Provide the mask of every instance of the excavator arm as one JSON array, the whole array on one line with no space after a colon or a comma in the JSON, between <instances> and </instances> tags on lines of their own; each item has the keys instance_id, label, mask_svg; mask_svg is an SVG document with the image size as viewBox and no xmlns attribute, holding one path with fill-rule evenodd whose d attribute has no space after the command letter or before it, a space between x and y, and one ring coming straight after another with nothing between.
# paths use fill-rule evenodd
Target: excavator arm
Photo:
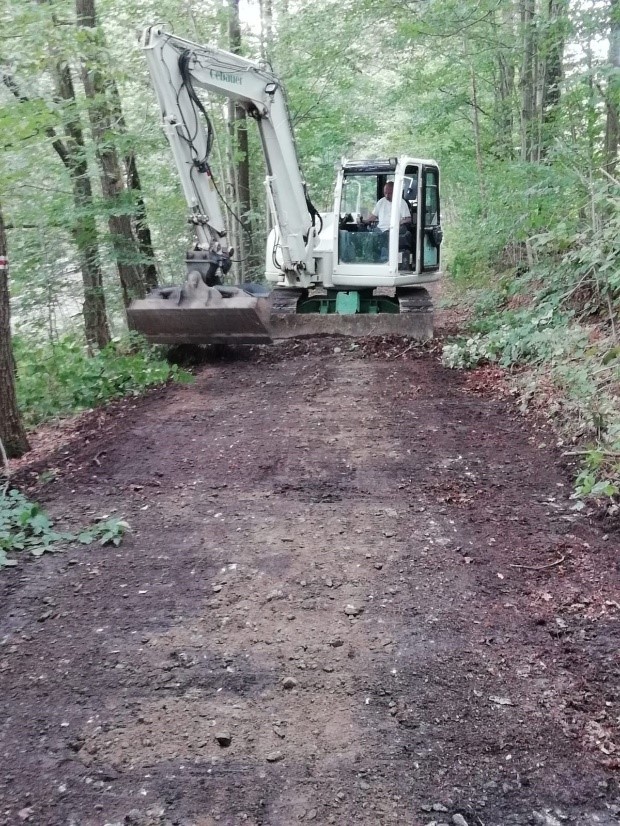
<instances>
[{"instance_id":1,"label":"excavator arm","mask_svg":"<svg viewBox=\"0 0 620 826\"><path fill-rule=\"evenodd\" d=\"M229 248L225 238L226 228L220 203L222 199L211 168L212 129L207 113L196 92L197 87L226 96L241 105L257 122L267 169L266 183L268 199L279 241L279 251L285 280L292 285L307 282L315 267L313 252L316 243L315 214L308 200L300 169L284 91L280 82L266 63L258 62L212 47L198 45L155 27L149 27L144 31L143 44L152 81L160 107L164 131L170 144L190 213L188 218L195 228L198 249L205 252L207 283L216 283L216 270L227 272L231 265Z\"/></svg>"}]
</instances>

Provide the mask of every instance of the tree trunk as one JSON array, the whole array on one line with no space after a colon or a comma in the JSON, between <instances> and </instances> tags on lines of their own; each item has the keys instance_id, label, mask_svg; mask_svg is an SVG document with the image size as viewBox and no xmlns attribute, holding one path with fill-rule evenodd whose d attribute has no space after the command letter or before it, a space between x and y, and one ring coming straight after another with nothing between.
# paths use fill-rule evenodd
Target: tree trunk
<instances>
[{"instance_id":1,"label":"tree trunk","mask_svg":"<svg viewBox=\"0 0 620 826\"><path fill-rule=\"evenodd\" d=\"M262 58L269 61L271 58L273 43L273 13L272 0L259 0L261 28L261 54Z\"/></svg>"},{"instance_id":2,"label":"tree trunk","mask_svg":"<svg viewBox=\"0 0 620 826\"><path fill-rule=\"evenodd\" d=\"M150 228L148 223L147 214L135 153L132 148L125 151L124 157L127 185L134 195L135 201L134 221L135 225L135 232L143 262L143 274L145 286L148 292L157 287L159 282L155 253ZM111 76L109 80L110 88L112 118L118 132L124 135L128 132L122 108L121 99L115 79Z\"/></svg>"},{"instance_id":3,"label":"tree trunk","mask_svg":"<svg viewBox=\"0 0 620 826\"><path fill-rule=\"evenodd\" d=\"M496 9L490 21L495 47L495 61L494 82L496 144L499 156L503 159L512 159L514 155L514 112L515 66L514 49L512 45L515 33L515 9L513 1L502 5L502 9Z\"/></svg>"},{"instance_id":4,"label":"tree trunk","mask_svg":"<svg viewBox=\"0 0 620 826\"><path fill-rule=\"evenodd\" d=\"M502 5L499 34L497 38L498 44L498 60L500 68L500 118L501 142L504 147L504 157L508 160L513 160L515 152L515 98L516 54L514 46L514 40L518 27L518 20L517 7L514 0Z\"/></svg>"},{"instance_id":5,"label":"tree trunk","mask_svg":"<svg viewBox=\"0 0 620 826\"><path fill-rule=\"evenodd\" d=\"M226 121L228 134L228 140L226 144L227 167L226 174L229 203L232 204L232 208L226 211L229 218L227 222L227 234L230 245L233 249L233 262L232 273L236 283L241 283L243 279L243 245L242 228L234 216L238 216L240 212L238 197L237 166L235 152L236 147L235 132L235 100L229 99L226 109L227 115Z\"/></svg>"},{"instance_id":6,"label":"tree trunk","mask_svg":"<svg viewBox=\"0 0 620 826\"><path fill-rule=\"evenodd\" d=\"M605 168L610 175L614 175L618 159L620 140L620 0L610 0L609 69L609 79L607 88L606 101L605 164Z\"/></svg>"},{"instance_id":7,"label":"tree trunk","mask_svg":"<svg viewBox=\"0 0 620 826\"><path fill-rule=\"evenodd\" d=\"M66 143L57 137L52 127L46 128L46 132L53 140L53 147L67 170L70 178L76 215L72 221L71 232L76 248L81 271L84 291L83 313L86 339L89 346L105 347L110 341L110 333L108 325L98 242L98 235L94 212L93 197L81 121L78 113L74 87L70 68L63 56L54 55L53 50L51 72L57 98L64 102L67 115L64 125ZM46 0L35 0L39 6L52 5ZM27 100L14 88L13 93L21 100ZM51 17L54 27L58 24L53 12Z\"/></svg>"},{"instance_id":8,"label":"tree trunk","mask_svg":"<svg viewBox=\"0 0 620 826\"><path fill-rule=\"evenodd\" d=\"M249 260L252 254L251 245L252 234L251 225L251 206L250 187L249 154L246 111L240 104L234 103L229 109L232 116L231 120L234 173L232 177L235 182L236 211L243 223L237 227L238 249L236 257L240 262L238 270L242 281L247 280ZM241 34L239 12L239 0L229 0L229 41L231 53L241 54Z\"/></svg>"},{"instance_id":9,"label":"tree trunk","mask_svg":"<svg viewBox=\"0 0 620 826\"><path fill-rule=\"evenodd\" d=\"M534 42L534 24L535 0L521 0L520 6L523 52L520 82L521 88L521 158L525 161L532 161L533 147L533 139L535 108L535 98L536 92L535 87L534 64L535 53Z\"/></svg>"},{"instance_id":10,"label":"tree trunk","mask_svg":"<svg viewBox=\"0 0 620 826\"><path fill-rule=\"evenodd\" d=\"M546 65L546 82L544 92L543 101L545 116L547 120L555 115L555 109L560 102L561 83L563 79L563 70L565 39L565 23L568 12L568 5L567 0L548 0L548 16L550 32L549 41L547 45L545 61Z\"/></svg>"},{"instance_id":11,"label":"tree trunk","mask_svg":"<svg viewBox=\"0 0 620 826\"><path fill-rule=\"evenodd\" d=\"M107 203L109 231L116 265L122 287L125 307L134 299L144 297L146 293L145 279L140 262L141 253L133 233L131 214L125 205L127 196L121 164L116 148L111 140L113 121L107 93L108 84L103 74L101 57L105 48L96 20L95 0L76 0L76 12L78 25L85 33L85 46L81 74L88 105L88 113L100 168L102 193Z\"/></svg>"},{"instance_id":12,"label":"tree trunk","mask_svg":"<svg viewBox=\"0 0 620 826\"><path fill-rule=\"evenodd\" d=\"M123 160L125 168L127 185L134 195L135 201L134 219L136 235L143 263L143 272L146 290L154 289L159 284L154 248L147 215L135 153L131 148L125 152ZM118 133L126 135L127 129L117 85L115 79L110 77L110 88L111 106L113 122Z\"/></svg>"},{"instance_id":13,"label":"tree trunk","mask_svg":"<svg viewBox=\"0 0 620 826\"><path fill-rule=\"evenodd\" d=\"M484 172L482 155L481 135L478 102L477 80L474 67L472 63L470 69L472 92L473 116L473 126L477 169L479 178L479 187L482 207L486 211L486 192L484 178Z\"/></svg>"},{"instance_id":14,"label":"tree trunk","mask_svg":"<svg viewBox=\"0 0 620 826\"><path fill-rule=\"evenodd\" d=\"M135 154L132 150L125 154L124 161L129 189L133 192L136 200L134 219L135 223L135 229L140 252L143 262L143 274L145 289L149 291L157 287L159 282L155 255L150 228L147 220L146 207L142 191L141 182L136 162Z\"/></svg>"},{"instance_id":15,"label":"tree trunk","mask_svg":"<svg viewBox=\"0 0 620 826\"><path fill-rule=\"evenodd\" d=\"M543 157L554 137L561 96L561 86L564 76L564 55L566 35L566 24L568 13L568 0L548 0L547 11L547 22L542 59L540 98L540 126L541 130L540 153Z\"/></svg>"},{"instance_id":16,"label":"tree trunk","mask_svg":"<svg viewBox=\"0 0 620 826\"><path fill-rule=\"evenodd\" d=\"M94 213L93 195L86 156L84 138L82 127L76 108L75 94L70 69L65 61L58 61L54 68L53 74L58 96L66 103L69 116L65 125L67 140L64 145L66 152L64 160L70 176L76 212L71 232L78 252L84 288L84 299L83 310L86 340L90 344L95 344L101 349L110 342L110 333L107 321L102 272L99 253L97 228Z\"/></svg>"},{"instance_id":17,"label":"tree trunk","mask_svg":"<svg viewBox=\"0 0 620 826\"><path fill-rule=\"evenodd\" d=\"M515 72L508 56L500 51L498 55L499 83L498 94L498 104L499 140L502 150L502 156L506 159L512 159L514 153L513 146L513 130L514 126L513 107L514 85Z\"/></svg>"},{"instance_id":18,"label":"tree trunk","mask_svg":"<svg viewBox=\"0 0 620 826\"><path fill-rule=\"evenodd\" d=\"M0 440L9 458L19 457L31 449L22 423L17 404L15 388L15 367L11 344L10 307L8 280L8 261L7 242L2 210L0 205Z\"/></svg>"},{"instance_id":19,"label":"tree trunk","mask_svg":"<svg viewBox=\"0 0 620 826\"><path fill-rule=\"evenodd\" d=\"M45 127L45 132L52 140L52 146L69 174L77 218L72 221L71 232L76 247L81 270L84 289L83 313L85 326L85 336L88 343L103 347L110 341L107 321L98 248L97 230L93 215L93 198L84 150L80 121L75 121L72 127L67 128L68 138L66 145L58 136L53 127ZM69 96L66 100L73 101L73 88L69 70L57 64L53 73L57 91L60 97ZM30 99L21 92L14 78L4 72L3 83L21 103Z\"/></svg>"},{"instance_id":20,"label":"tree trunk","mask_svg":"<svg viewBox=\"0 0 620 826\"><path fill-rule=\"evenodd\" d=\"M595 92L594 73L593 35L589 32L584 47L587 69L586 78L588 94L588 99L584 118L586 130L588 153L587 173L589 178L591 177L591 171L595 163L595 157L597 152L598 136L598 120L597 109L599 101Z\"/></svg>"}]
</instances>

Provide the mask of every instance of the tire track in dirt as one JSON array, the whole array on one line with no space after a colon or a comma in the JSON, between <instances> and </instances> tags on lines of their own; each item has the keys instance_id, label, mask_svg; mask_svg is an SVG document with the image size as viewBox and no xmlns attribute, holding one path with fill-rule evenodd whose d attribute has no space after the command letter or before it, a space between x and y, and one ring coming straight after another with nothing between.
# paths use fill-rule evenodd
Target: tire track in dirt
<instances>
[{"instance_id":1,"label":"tire track in dirt","mask_svg":"<svg viewBox=\"0 0 620 826\"><path fill-rule=\"evenodd\" d=\"M276 350L268 359L208 367L192 387L172 388L161 398L141 400L111 438L103 433L76 451L76 470L49 488L50 506L55 513L119 509L135 532L119 549L79 550L7 573L0 624L3 719L0 822L103 824L361 824L450 822L456 814L473 824L616 824L619 802L613 772L617 628L611 606L605 615L596 571L611 549L598 533L570 510L565 479L509 405L464 393L458 375L442 369L429 357L416 360L362 359L324 342L304 349ZM535 566L562 550L568 563L541 574L511 567L514 561ZM230 746L220 747L215 736L231 737ZM99 468L88 461L106 449ZM607 583L606 601L613 601L614 583Z\"/></svg>"}]
</instances>

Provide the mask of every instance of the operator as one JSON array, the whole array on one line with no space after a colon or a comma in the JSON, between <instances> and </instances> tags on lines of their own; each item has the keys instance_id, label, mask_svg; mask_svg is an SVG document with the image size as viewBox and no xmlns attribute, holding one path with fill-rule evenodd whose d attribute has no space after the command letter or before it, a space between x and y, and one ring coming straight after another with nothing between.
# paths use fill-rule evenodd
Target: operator
<instances>
[{"instance_id":1,"label":"operator","mask_svg":"<svg viewBox=\"0 0 620 826\"><path fill-rule=\"evenodd\" d=\"M384 197L377 202L370 216L365 220L361 218L361 223L377 224L376 232L380 233L379 261L384 261L388 260L388 244L394 185L394 181L387 181L384 187ZM407 202L401 198L400 205L399 250L410 250L412 245L411 222L411 216Z\"/></svg>"},{"instance_id":2,"label":"operator","mask_svg":"<svg viewBox=\"0 0 620 826\"><path fill-rule=\"evenodd\" d=\"M385 232L389 231L390 227L391 214L394 185L394 181L388 181L384 186L384 197L377 202L370 216L366 219L361 218L361 223L377 224L380 231ZM401 198L400 211L400 225L411 223L411 217L407 203Z\"/></svg>"}]
</instances>

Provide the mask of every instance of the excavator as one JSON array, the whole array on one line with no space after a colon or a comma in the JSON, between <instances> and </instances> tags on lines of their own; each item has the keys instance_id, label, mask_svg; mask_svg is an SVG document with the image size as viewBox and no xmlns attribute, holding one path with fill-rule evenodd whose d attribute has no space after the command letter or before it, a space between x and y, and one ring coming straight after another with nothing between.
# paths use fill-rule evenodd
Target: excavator
<instances>
[{"instance_id":1,"label":"excavator","mask_svg":"<svg viewBox=\"0 0 620 826\"><path fill-rule=\"evenodd\" d=\"M331 334L357 336L395 333L424 340L433 336L432 302L426 287L441 277L441 238L439 171L436 161L406 156L361 160L342 160L337 171L333 211L320 213L311 203L300 167L284 88L268 64L180 38L156 25L145 29L142 42L167 137L188 207L195 240L186 257L186 277L183 285L157 288L144 299L133 301L127 311L129 327L145 335L150 342L163 344L268 343L280 338ZM272 225L266 242L265 275L266 284L228 284L234 253L227 241L223 208L229 208L212 170L213 127L197 89L224 96L237 102L257 124L266 167L265 187ZM382 226L374 212L383 196Z\"/></svg>"}]
</instances>

